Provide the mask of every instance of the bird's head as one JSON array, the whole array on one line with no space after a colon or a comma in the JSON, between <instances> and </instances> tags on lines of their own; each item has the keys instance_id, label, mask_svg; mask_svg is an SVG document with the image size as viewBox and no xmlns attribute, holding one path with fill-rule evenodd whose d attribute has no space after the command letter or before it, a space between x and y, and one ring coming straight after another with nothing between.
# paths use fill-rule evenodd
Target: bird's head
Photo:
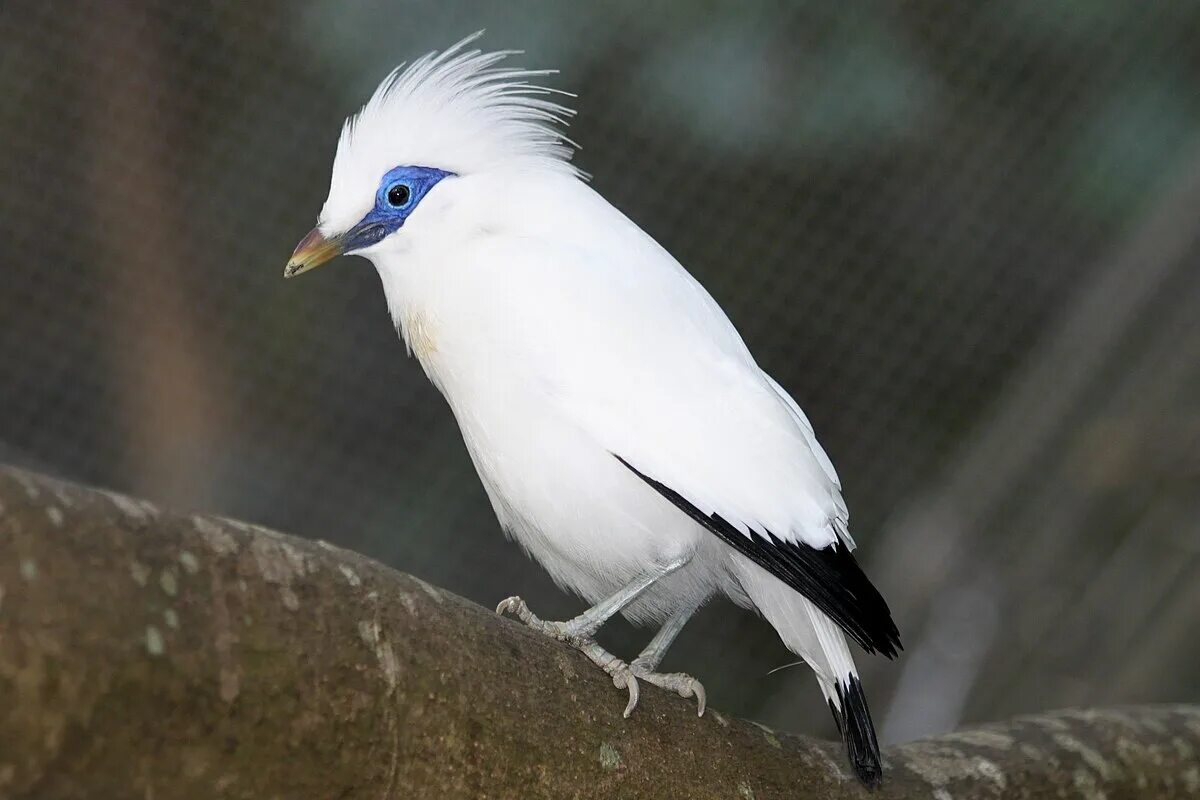
<instances>
[{"instance_id":1,"label":"bird's head","mask_svg":"<svg viewBox=\"0 0 1200 800\"><path fill-rule=\"evenodd\" d=\"M338 142L329 194L315 227L299 244L283 272L289 278L316 267L345 252L374 257L378 253L402 249L405 234L431 223L477 184L474 177L533 169L578 175L570 160L574 147L559 128L572 111L546 97L554 92L530 82L551 73L502 67L499 62L519 51L484 52L468 48L480 31L440 53L433 52L390 73L359 113L347 119Z\"/></svg>"}]
</instances>

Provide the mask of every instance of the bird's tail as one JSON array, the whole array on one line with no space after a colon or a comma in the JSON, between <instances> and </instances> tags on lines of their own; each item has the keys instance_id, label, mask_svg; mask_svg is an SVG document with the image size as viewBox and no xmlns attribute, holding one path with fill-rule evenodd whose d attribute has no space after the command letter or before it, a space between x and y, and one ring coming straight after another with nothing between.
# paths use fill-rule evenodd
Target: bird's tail
<instances>
[{"instance_id":1,"label":"bird's tail","mask_svg":"<svg viewBox=\"0 0 1200 800\"><path fill-rule=\"evenodd\" d=\"M860 781L872 789L882 783L881 755L865 695L844 634L832 620L801 595L747 559L735 555L739 581L759 611L776 630L788 649L800 655L813 669L845 744L851 765Z\"/></svg>"},{"instance_id":2,"label":"bird's tail","mask_svg":"<svg viewBox=\"0 0 1200 800\"><path fill-rule=\"evenodd\" d=\"M836 680L834 693L826 693L826 698L846 747L849 759L860 781L870 788L876 788L882 784L882 765L878 743L864 692L857 674L851 673L846 681Z\"/></svg>"}]
</instances>

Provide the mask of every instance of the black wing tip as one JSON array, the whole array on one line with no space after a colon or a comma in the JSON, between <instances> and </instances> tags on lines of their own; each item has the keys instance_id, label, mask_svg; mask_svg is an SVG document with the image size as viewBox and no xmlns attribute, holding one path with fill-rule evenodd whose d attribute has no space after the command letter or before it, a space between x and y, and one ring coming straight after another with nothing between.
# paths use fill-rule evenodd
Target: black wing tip
<instances>
[{"instance_id":1,"label":"black wing tip","mask_svg":"<svg viewBox=\"0 0 1200 800\"><path fill-rule=\"evenodd\" d=\"M621 456L614 453L614 457L667 500L736 550L804 596L826 614L868 653L879 653L893 660L902 648L898 631L886 602L861 569L849 548L839 541L820 550L798 542L784 542L768 532L764 535L755 532L747 536L718 514L705 514L676 491L641 472Z\"/></svg>"},{"instance_id":2,"label":"black wing tip","mask_svg":"<svg viewBox=\"0 0 1200 800\"><path fill-rule=\"evenodd\" d=\"M847 609L853 614L854 625L849 625L839 617L833 617L853 639L868 653L878 653L890 659L895 659L903 648L898 630L886 601L860 567L851 550L840 541L836 541L830 546L819 550L799 543L790 546L794 548L804 548L817 559L824 562L831 573L837 576L844 595L843 602Z\"/></svg>"},{"instance_id":3,"label":"black wing tip","mask_svg":"<svg viewBox=\"0 0 1200 800\"><path fill-rule=\"evenodd\" d=\"M840 709L831 698L829 706L845 745L849 760L859 780L869 789L877 789L882 785L883 773L881 756L874 728L862 686L857 676L851 675L848 682L840 680L835 683Z\"/></svg>"}]
</instances>

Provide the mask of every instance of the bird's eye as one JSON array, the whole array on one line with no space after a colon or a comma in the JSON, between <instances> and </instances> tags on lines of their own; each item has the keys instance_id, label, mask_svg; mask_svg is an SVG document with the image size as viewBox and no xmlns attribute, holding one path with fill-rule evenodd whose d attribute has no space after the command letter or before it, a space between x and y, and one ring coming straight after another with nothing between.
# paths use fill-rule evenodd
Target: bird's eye
<instances>
[{"instance_id":1,"label":"bird's eye","mask_svg":"<svg viewBox=\"0 0 1200 800\"><path fill-rule=\"evenodd\" d=\"M411 196L411 191L409 187L402 183L396 183L389 188L387 194L387 202L393 207L399 208L407 204Z\"/></svg>"}]
</instances>

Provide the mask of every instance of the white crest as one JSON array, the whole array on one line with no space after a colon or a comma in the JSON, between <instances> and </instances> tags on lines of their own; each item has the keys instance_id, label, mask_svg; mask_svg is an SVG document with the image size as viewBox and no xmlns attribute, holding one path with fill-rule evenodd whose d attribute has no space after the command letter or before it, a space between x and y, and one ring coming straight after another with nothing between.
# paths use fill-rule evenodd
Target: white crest
<instances>
[{"instance_id":1,"label":"white crest","mask_svg":"<svg viewBox=\"0 0 1200 800\"><path fill-rule=\"evenodd\" d=\"M495 168L515 166L555 170L582 177L570 161L576 146L561 131L574 111L546 97L564 93L530 82L556 71L499 67L503 60L522 51L484 52L466 47L483 35L481 30L441 52L431 52L408 65L401 65L385 78L365 106L343 126L334 162L330 193L318 221L327 234L341 232L358 222L371 208L380 178L389 170L400 165L433 167L464 175Z\"/></svg>"}]
</instances>

